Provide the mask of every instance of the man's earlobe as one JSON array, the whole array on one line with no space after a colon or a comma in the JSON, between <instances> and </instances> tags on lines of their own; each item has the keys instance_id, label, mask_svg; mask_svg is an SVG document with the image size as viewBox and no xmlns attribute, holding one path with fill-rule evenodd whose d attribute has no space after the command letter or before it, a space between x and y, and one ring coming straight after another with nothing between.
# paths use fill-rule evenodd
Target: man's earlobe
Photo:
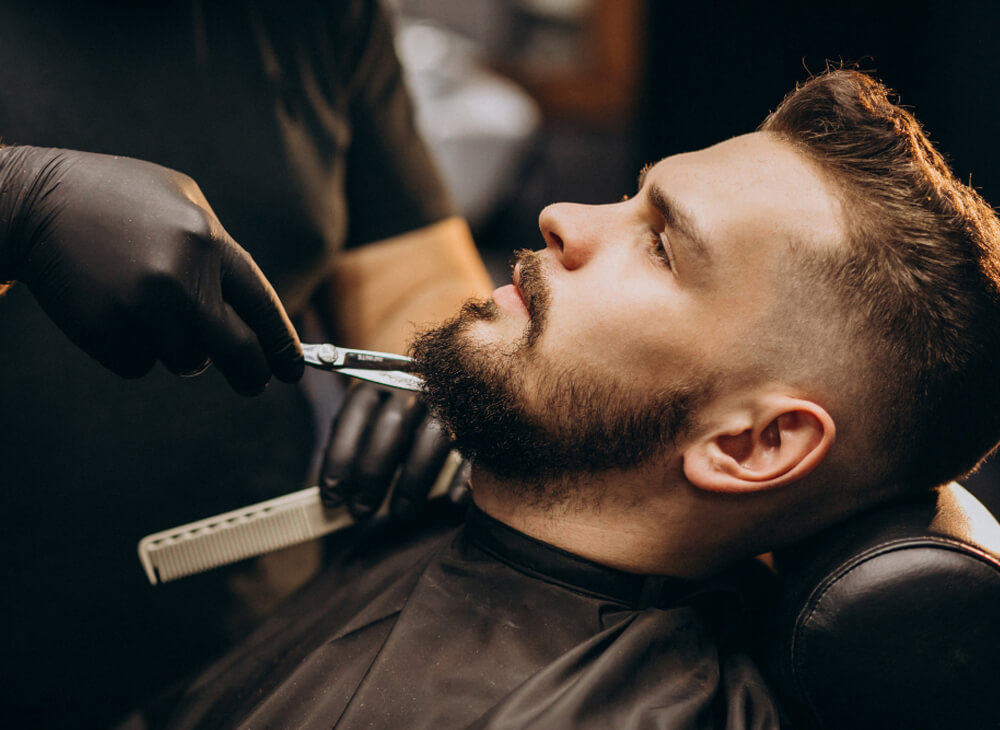
<instances>
[{"instance_id":1,"label":"man's earlobe","mask_svg":"<svg viewBox=\"0 0 1000 730\"><path fill-rule=\"evenodd\" d=\"M825 409L811 401L782 396L771 396L756 404L753 411L734 412L717 428L703 435L684 450L683 467L686 478L696 487L714 492L739 493L773 488L791 483L805 476L820 464L832 445L835 437L835 426L832 418Z\"/></svg>"}]
</instances>

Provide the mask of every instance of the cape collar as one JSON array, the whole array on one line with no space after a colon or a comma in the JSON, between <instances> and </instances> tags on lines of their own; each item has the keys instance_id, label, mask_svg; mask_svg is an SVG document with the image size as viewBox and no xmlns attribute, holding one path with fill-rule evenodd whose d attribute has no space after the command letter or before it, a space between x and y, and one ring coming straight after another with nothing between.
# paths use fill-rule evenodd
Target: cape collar
<instances>
[{"instance_id":1,"label":"cape collar","mask_svg":"<svg viewBox=\"0 0 1000 730\"><path fill-rule=\"evenodd\" d=\"M644 575L622 571L594 562L524 534L486 514L471 504L462 533L463 539L469 544L519 571L545 581L577 591L613 601L636 610L650 606L665 606L690 593L697 583L673 577Z\"/></svg>"}]
</instances>

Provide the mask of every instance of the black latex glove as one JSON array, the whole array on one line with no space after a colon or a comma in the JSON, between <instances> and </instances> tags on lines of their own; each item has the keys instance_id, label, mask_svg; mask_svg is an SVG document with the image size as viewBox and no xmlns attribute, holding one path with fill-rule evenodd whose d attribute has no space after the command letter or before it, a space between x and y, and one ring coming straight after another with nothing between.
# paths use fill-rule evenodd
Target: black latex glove
<instances>
[{"instance_id":1,"label":"black latex glove","mask_svg":"<svg viewBox=\"0 0 1000 730\"><path fill-rule=\"evenodd\" d=\"M263 389L272 373L288 383L300 379L304 367L299 340L277 296L250 256L226 233L194 181L181 173L139 160L57 149L13 147L0 150L0 281L23 280L50 317L72 341L111 370L124 377L138 377L148 372L158 358L175 374L196 374L213 361L236 391L250 395Z\"/></svg>"},{"instance_id":2,"label":"black latex glove","mask_svg":"<svg viewBox=\"0 0 1000 730\"><path fill-rule=\"evenodd\" d=\"M434 485L451 450L451 442L437 421L429 415L422 401L413 393L389 390L365 383L357 383L348 390L341 408L334 420L320 477L321 493L325 506L336 507L346 503L353 516L363 519L374 514L383 502L396 474L400 470L389 508L392 516L399 521L411 521L419 517L428 494ZM449 497L456 501L464 498L468 469L460 469L452 481Z\"/></svg>"}]
</instances>

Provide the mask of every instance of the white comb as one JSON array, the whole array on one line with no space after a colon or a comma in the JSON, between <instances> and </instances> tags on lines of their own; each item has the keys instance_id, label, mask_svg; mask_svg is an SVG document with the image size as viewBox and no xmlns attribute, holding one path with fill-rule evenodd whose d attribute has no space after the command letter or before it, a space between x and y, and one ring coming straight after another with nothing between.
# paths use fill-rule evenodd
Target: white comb
<instances>
[{"instance_id":1,"label":"white comb","mask_svg":"<svg viewBox=\"0 0 1000 730\"><path fill-rule=\"evenodd\" d=\"M321 537L353 524L353 519L345 506L329 510L322 505L319 488L314 486L300 491L146 536L138 544L139 559L151 584L170 581ZM446 494L463 460L457 452L452 450L428 497L432 498ZM387 500L378 514L387 512Z\"/></svg>"}]
</instances>

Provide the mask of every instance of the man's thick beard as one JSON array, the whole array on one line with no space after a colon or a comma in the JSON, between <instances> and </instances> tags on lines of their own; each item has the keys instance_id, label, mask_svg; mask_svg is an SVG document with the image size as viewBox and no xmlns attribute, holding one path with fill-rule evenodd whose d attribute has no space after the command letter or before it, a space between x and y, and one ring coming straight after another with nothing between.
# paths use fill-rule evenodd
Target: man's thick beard
<instances>
[{"instance_id":1,"label":"man's thick beard","mask_svg":"<svg viewBox=\"0 0 1000 730\"><path fill-rule=\"evenodd\" d=\"M704 384L641 392L631 386L627 371L615 384L557 363L548 368L535 348L548 314L548 290L537 256L520 252L520 288L532 320L514 348L476 344L467 333L475 322L496 320L501 313L493 300L469 300L456 318L419 336L411 346L415 370L425 378L425 398L431 410L451 433L460 452L484 470L520 488L522 495L546 503L563 499L569 482L601 471L633 469L671 446L690 424L691 415L710 389ZM530 409L523 392L525 365L531 361L540 373L534 407Z\"/></svg>"}]
</instances>

